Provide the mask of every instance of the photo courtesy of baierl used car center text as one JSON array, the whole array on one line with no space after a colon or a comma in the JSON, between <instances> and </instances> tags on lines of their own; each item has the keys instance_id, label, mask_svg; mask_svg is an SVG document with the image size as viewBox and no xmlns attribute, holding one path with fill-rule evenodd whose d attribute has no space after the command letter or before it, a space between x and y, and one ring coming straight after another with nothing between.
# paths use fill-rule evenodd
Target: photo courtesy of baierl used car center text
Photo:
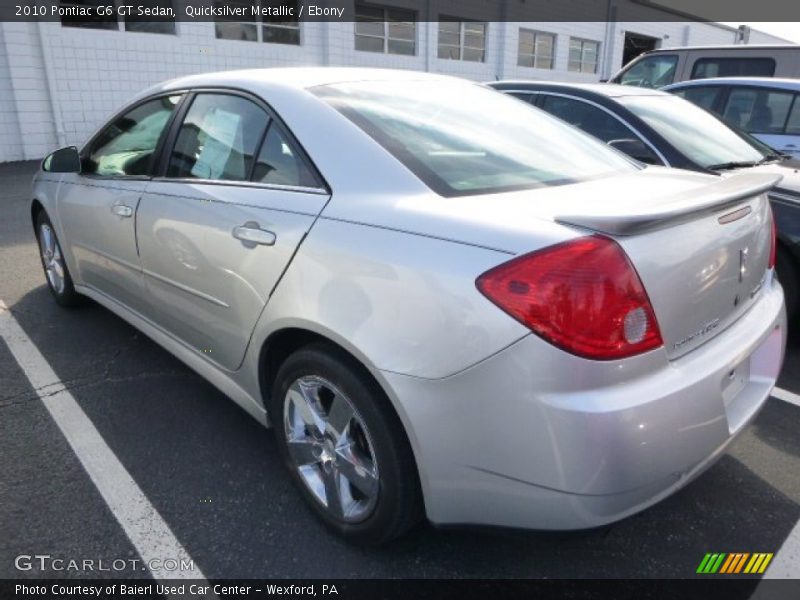
<instances>
[{"instance_id":1,"label":"photo courtesy of baierl used car center text","mask_svg":"<svg viewBox=\"0 0 800 600\"><path fill-rule=\"evenodd\" d=\"M285 596L350 600L643 599L791 600L800 596L800 6L788 0L571 0L0 0L0 599L170 598L240 600Z\"/></svg>"}]
</instances>

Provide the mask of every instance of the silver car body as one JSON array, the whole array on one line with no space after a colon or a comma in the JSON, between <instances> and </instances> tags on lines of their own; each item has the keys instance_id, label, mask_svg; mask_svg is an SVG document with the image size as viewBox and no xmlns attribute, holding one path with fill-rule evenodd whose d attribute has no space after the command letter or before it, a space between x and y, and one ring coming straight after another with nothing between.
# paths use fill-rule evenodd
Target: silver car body
<instances>
[{"instance_id":1,"label":"silver car body","mask_svg":"<svg viewBox=\"0 0 800 600\"><path fill-rule=\"evenodd\" d=\"M386 393L403 423L415 455L428 518L435 523L472 523L552 529L584 528L612 521L647 507L686 483L718 457L763 405L780 372L786 332L782 290L768 265L770 209L765 192L778 178L758 173L726 179L654 167L568 185L497 194L446 198L439 196L359 128L307 89L315 86L358 80L476 85L427 74L353 69L280 69L197 75L168 82L141 95L196 88L240 89L262 98L294 134L327 182L327 189L284 189L274 186L165 179L99 180L73 174L38 173L32 195L52 219L77 289L128 321L218 387L263 424L268 425L261 379L264 353L275 336L294 329L313 333L337 344L363 363ZM624 360L596 361L575 356L548 343L491 303L475 287L475 277L512 257L585 235L590 229L612 235L633 261L653 303L665 344L659 348ZM250 221L276 233L275 245L246 245L231 236L232 229ZM719 209L736 210L749 207L748 217L722 225ZM113 212L121 202L133 207L134 219ZM744 246L749 250L747 269L739 261Z\"/></svg>"}]
</instances>

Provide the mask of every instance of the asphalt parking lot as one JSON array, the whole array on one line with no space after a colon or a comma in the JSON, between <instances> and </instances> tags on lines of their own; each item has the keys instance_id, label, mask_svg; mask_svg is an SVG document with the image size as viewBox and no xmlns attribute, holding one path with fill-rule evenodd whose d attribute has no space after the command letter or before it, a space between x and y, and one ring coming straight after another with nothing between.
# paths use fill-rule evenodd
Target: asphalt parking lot
<instances>
[{"instance_id":1,"label":"asphalt parking lot","mask_svg":"<svg viewBox=\"0 0 800 600\"><path fill-rule=\"evenodd\" d=\"M29 217L29 185L36 163L0 164L0 298L92 422L110 448L207 578L271 577L360 578L365 577L524 578L692 577L706 552L778 552L800 519L800 406L772 397L756 420L714 467L680 492L648 510L611 526L583 532L553 533L465 529L440 530L426 525L387 547L365 549L348 545L331 536L302 503L281 466L272 436L223 395L150 340L105 309L90 303L76 310L61 309L51 300L40 266ZM136 557L136 550L50 416L37 392L13 357L5 340L0 339L0 578L79 576L80 572L16 571L13 559L22 554L47 554L75 559ZM800 395L800 335L792 338L779 387ZM147 576L147 572L132 571L112 575Z\"/></svg>"}]
</instances>

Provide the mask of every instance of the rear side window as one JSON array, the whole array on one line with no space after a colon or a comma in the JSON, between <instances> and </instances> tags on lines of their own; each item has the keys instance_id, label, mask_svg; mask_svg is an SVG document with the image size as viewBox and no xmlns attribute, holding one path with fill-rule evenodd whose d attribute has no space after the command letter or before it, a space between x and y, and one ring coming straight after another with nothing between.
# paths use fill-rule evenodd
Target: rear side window
<instances>
[{"instance_id":1,"label":"rear side window","mask_svg":"<svg viewBox=\"0 0 800 600\"><path fill-rule=\"evenodd\" d=\"M675 75L678 59L678 55L660 54L643 58L634 64L619 77L618 84L650 88L659 88L673 82Z\"/></svg>"},{"instance_id":2,"label":"rear side window","mask_svg":"<svg viewBox=\"0 0 800 600\"><path fill-rule=\"evenodd\" d=\"M732 89L729 95L723 114L724 121L748 132L756 133L779 134L783 132L792 104L794 94L788 92L749 88Z\"/></svg>"},{"instance_id":3,"label":"rear side window","mask_svg":"<svg viewBox=\"0 0 800 600\"><path fill-rule=\"evenodd\" d=\"M225 94L207 93L196 96L180 128L169 162L167 177L243 181L249 180L256 153L269 121L268 115L254 103L242 97Z\"/></svg>"},{"instance_id":4,"label":"rear side window","mask_svg":"<svg viewBox=\"0 0 800 600\"><path fill-rule=\"evenodd\" d=\"M720 86L693 86L673 91L674 94L692 102L692 103L705 109L711 111L718 113L715 109L716 102L720 96L722 89Z\"/></svg>"},{"instance_id":5,"label":"rear side window","mask_svg":"<svg viewBox=\"0 0 800 600\"><path fill-rule=\"evenodd\" d=\"M162 97L142 103L115 120L94 139L84 151L82 159L82 173L108 177L142 176L150 173L154 153L160 138L181 96L175 95Z\"/></svg>"},{"instance_id":6,"label":"rear side window","mask_svg":"<svg viewBox=\"0 0 800 600\"><path fill-rule=\"evenodd\" d=\"M273 120L266 136L255 166L253 181L268 184L314 188L322 186L297 147Z\"/></svg>"},{"instance_id":7,"label":"rear side window","mask_svg":"<svg viewBox=\"0 0 800 600\"><path fill-rule=\"evenodd\" d=\"M791 112L787 121L785 132L789 135L800 135L800 95L796 95Z\"/></svg>"},{"instance_id":8,"label":"rear side window","mask_svg":"<svg viewBox=\"0 0 800 600\"><path fill-rule=\"evenodd\" d=\"M700 79L717 77L744 76L773 77L775 70L775 60L771 58L741 58L701 58L695 62L692 70L691 79Z\"/></svg>"},{"instance_id":9,"label":"rear side window","mask_svg":"<svg viewBox=\"0 0 800 600\"><path fill-rule=\"evenodd\" d=\"M631 139L639 139L634 132L617 119L603 110L586 102L561 96L545 95L541 105L542 109L581 129L606 143L612 140Z\"/></svg>"}]
</instances>

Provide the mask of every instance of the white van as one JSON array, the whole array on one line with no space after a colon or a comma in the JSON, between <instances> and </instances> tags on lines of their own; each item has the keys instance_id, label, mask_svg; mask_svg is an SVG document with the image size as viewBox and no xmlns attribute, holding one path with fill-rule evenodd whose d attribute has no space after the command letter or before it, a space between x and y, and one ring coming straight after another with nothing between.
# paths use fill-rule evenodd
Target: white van
<instances>
[{"instance_id":1,"label":"white van","mask_svg":"<svg viewBox=\"0 0 800 600\"><path fill-rule=\"evenodd\" d=\"M611 78L609 82L618 84L652 88L659 88L680 81L718 77L774 77L793 78L800 77L800 45L726 45L672 48L663 48L646 52L630 62Z\"/></svg>"}]
</instances>

